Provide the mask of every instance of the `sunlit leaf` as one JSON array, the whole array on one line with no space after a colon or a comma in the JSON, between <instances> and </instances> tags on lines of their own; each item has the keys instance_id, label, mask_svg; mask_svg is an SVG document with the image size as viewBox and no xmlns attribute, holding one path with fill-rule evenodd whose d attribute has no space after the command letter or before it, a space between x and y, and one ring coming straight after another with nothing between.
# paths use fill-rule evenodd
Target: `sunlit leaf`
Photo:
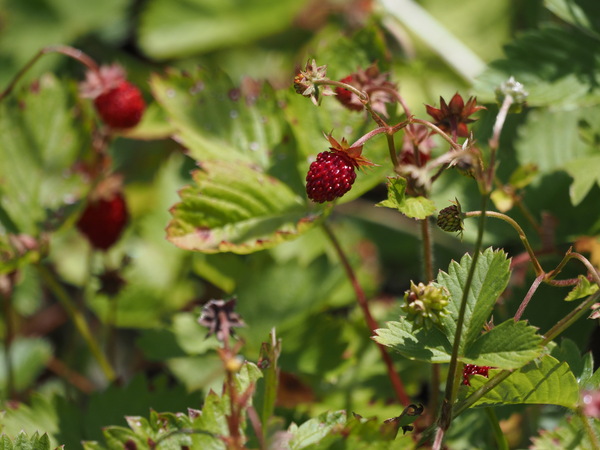
<instances>
[{"instance_id":1,"label":"sunlit leaf","mask_svg":"<svg viewBox=\"0 0 600 450\"><path fill-rule=\"evenodd\" d=\"M466 363L482 366L489 366L501 369L515 369L522 366L532 360L541 355L544 349L541 345L542 338L535 327L529 326L524 321L516 322L510 319L492 328L489 332L484 333L467 348L465 356L460 359Z\"/></svg>"},{"instance_id":2,"label":"sunlit leaf","mask_svg":"<svg viewBox=\"0 0 600 450\"><path fill-rule=\"evenodd\" d=\"M539 361L535 361L517 370L505 380L478 400L473 406L495 406L511 404L550 404L574 408L579 399L579 388L575 377L566 363L557 360L549 355L545 355ZM468 392L476 390L489 380L481 375L475 375L470 378L471 385ZM488 377L492 378L497 370L490 370Z\"/></svg>"},{"instance_id":3,"label":"sunlit leaf","mask_svg":"<svg viewBox=\"0 0 600 450\"><path fill-rule=\"evenodd\" d=\"M444 334L438 329L434 327L430 329L421 328L415 331L412 324L403 318L396 322L387 322L387 328L376 329L376 336L372 337L378 343L392 348L407 358L436 363L444 363L449 362L452 351L452 346Z\"/></svg>"},{"instance_id":4,"label":"sunlit leaf","mask_svg":"<svg viewBox=\"0 0 600 450\"><path fill-rule=\"evenodd\" d=\"M261 172L253 167L240 164L207 161L193 174L195 185L187 186L180 191L181 201L172 208L173 219L167 229L168 240L184 249L210 253L228 251L236 253L249 253L276 245L286 240L293 239L319 222L322 215L314 214L307 210L304 200L296 195L282 182Z\"/></svg>"},{"instance_id":5,"label":"sunlit leaf","mask_svg":"<svg viewBox=\"0 0 600 450\"><path fill-rule=\"evenodd\" d=\"M504 252L488 248L479 255L472 282L467 299L467 305L465 313L463 334L459 348L459 355L463 355L467 347L480 336L484 325L489 318L494 305L506 286L510 275L509 266L510 262ZM442 318L443 329L449 341L453 342L456 330L456 324L464 289L472 262L472 257L466 253L459 263L452 261L447 272L440 271L438 275L438 283L446 287L450 293L452 299L446 309L451 313Z\"/></svg>"}]
</instances>

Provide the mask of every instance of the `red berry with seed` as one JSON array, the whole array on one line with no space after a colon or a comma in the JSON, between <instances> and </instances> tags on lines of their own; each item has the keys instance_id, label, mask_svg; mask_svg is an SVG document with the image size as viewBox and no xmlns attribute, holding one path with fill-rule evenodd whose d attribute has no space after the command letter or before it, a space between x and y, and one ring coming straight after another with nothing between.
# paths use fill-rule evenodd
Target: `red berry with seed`
<instances>
[{"instance_id":1,"label":"red berry with seed","mask_svg":"<svg viewBox=\"0 0 600 450\"><path fill-rule=\"evenodd\" d=\"M145 110L146 105L140 90L134 85L126 80L125 71L118 65L100 67L98 71L91 71L87 73L85 82L81 83L80 88L82 96L93 99L95 107L103 122L114 129L124 129L136 126L140 121Z\"/></svg>"},{"instance_id":2,"label":"red berry with seed","mask_svg":"<svg viewBox=\"0 0 600 450\"><path fill-rule=\"evenodd\" d=\"M76 224L77 228L87 239L95 249L106 251L116 243L121 235L128 221L128 212L125 198L120 188L120 178L116 177L110 177L99 184L95 192L91 195L83 212Z\"/></svg>"},{"instance_id":3,"label":"red berry with seed","mask_svg":"<svg viewBox=\"0 0 600 450\"><path fill-rule=\"evenodd\" d=\"M343 153L326 151L318 154L316 160L311 165L306 178L307 183L306 187L308 197L315 202L320 203L327 201L331 201L342 196L350 190L356 178L355 168L356 166L350 157Z\"/></svg>"},{"instance_id":4,"label":"red berry with seed","mask_svg":"<svg viewBox=\"0 0 600 450\"><path fill-rule=\"evenodd\" d=\"M308 197L314 202L321 203L328 201L332 201L346 194L351 188L356 178L356 168L363 166L373 166L374 164L362 157L362 146L350 147L346 140L342 139L341 143L337 142L331 135L325 135L331 145L330 151L321 152L317 155L317 159L311 164L306 177L306 188Z\"/></svg>"},{"instance_id":5,"label":"red berry with seed","mask_svg":"<svg viewBox=\"0 0 600 450\"><path fill-rule=\"evenodd\" d=\"M463 385L466 385L470 386L470 376L476 374L481 375L487 378L488 376L489 369L493 368L489 366L479 366L471 364L465 364L463 371Z\"/></svg>"}]
</instances>

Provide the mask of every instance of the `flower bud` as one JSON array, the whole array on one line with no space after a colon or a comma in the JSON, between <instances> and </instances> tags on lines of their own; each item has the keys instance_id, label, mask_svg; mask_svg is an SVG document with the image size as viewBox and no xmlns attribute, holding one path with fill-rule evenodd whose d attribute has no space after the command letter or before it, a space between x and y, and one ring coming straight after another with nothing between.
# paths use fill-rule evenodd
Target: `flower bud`
<instances>
[{"instance_id":1,"label":"flower bud","mask_svg":"<svg viewBox=\"0 0 600 450\"><path fill-rule=\"evenodd\" d=\"M405 304L401 307L407 314L407 319L413 323L414 328L419 328L424 327L428 329L435 324L439 324L441 318L447 314L446 307L449 302L449 296L445 288L431 283L426 285L422 283L416 285L411 280L411 287L405 294L404 298Z\"/></svg>"}]
</instances>

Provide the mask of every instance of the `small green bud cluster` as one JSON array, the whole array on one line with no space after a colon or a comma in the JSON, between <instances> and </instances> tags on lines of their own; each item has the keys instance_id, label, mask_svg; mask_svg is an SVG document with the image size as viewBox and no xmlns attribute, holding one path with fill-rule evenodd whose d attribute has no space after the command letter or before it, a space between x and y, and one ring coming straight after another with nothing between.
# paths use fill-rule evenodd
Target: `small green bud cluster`
<instances>
[{"instance_id":1,"label":"small green bud cluster","mask_svg":"<svg viewBox=\"0 0 600 450\"><path fill-rule=\"evenodd\" d=\"M407 319L413 323L414 328L419 328L424 327L429 330L433 325L440 323L441 318L447 314L446 307L449 302L449 295L447 291L444 287L430 283L426 285L422 283L416 285L411 280L411 287L405 294L404 298L405 304L401 307L407 314Z\"/></svg>"}]
</instances>

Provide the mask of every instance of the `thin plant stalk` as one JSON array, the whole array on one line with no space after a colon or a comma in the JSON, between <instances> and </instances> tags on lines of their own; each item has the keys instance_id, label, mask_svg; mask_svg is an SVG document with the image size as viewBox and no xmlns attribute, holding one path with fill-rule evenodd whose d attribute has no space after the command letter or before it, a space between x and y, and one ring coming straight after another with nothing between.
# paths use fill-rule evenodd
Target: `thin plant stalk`
<instances>
[{"instance_id":1,"label":"thin plant stalk","mask_svg":"<svg viewBox=\"0 0 600 450\"><path fill-rule=\"evenodd\" d=\"M371 314L365 293L359 283L355 273L349 262L345 253L335 235L326 222L322 225L325 232L335 249L340 259L357 298L358 303L362 310L368 327L373 334L380 327ZM410 400L406 392L403 384L399 376L393 367L393 363L389 355L385 346L378 343L377 344L387 369L388 375L394 389L397 398L404 407L410 405Z\"/></svg>"},{"instance_id":2,"label":"thin plant stalk","mask_svg":"<svg viewBox=\"0 0 600 450\"><path fill-rule=\"evenodd\" d=\"M85 341L93 356L98 363L106 379L110 382L116 380L116 373L107 359L100 349L100 347L94 338L92 333L85 319L82 314L75 305L73 301L63 286L56 280L47 267L38 263L36 267L46 285L65 309L70 317L79 333Z\"/></svg>"},{"instance_id":3,"label":"thin plant stalk","mask_svg":"<svg viewBox=\"0 0 600 450\"><path fill-rule=\"evenodd\" d=\"M3 305L3 311L5 319L4 359L6 370L6 389L7 397L11 398L15 395L14 368L12 361L12 343L14 338L13 315L13 310L11 296L11 292L7 292L7 295L1 295L0 299ZM12 284L12 280L8 279L13 274L7 274L7 282ZM8 291L12 291L12 286L6 290Z\"/></svg>"},{"instance_id":4,"label":"thin plant stalk","mask_svg":"<svg viewBox=\"0 0 600 450\"><path fill-rule=\"evenodd\" d=\"M600 441L596 433L590 423L590 418L587 417L581 407L576 408L576 413L583 425L583 427L592 445L592 448L596 449L600 449Z\"/></svg>"},{"instance_id":5,"label":"thin plant stalk","mask_svg":"<svg viewBox=\"0 0 600 450\"><path fill-rule=\"evenodd\" d=\"M59 53L70 57L80 62L92 71L99 72L99 68L96 62L86 54L76 48L64 45L52 45L43 48L35 54L33 58L29 60L13 78L7 87L0 94L0 102L11 93L17 83L28 70L43 56L50 53Z\"/></svg>"},{"instance_id":6,"label":"thin plant stalk","mask_svg":"<svg viewBox=\"0 0 600 450\"><path fill-rule=\"evenodd\" d=\"M502 431L500 427L498 419L494 409L490 407L483 408L484 409L495 438L498 450L508 450L509 448L507 440Z\"/></svg>"},{"instance_id":7,"label":"thin plant stalk","mask_svg":"<svg viewBox=\"0 0 600 450\"><path fill-rule=\"evenodd\" d=\"M500 219L508 223L517 231L518 235L529 255L534 266L534 269L537 275L543 274L544 272L527 238L525 233L518 223L513 219L505 214L493 211L486 211L485 214L490 217ZM464 214L465 218L482 216L483 212L481 211L472 211Z\"/></svg>"},{"instance_id":8,"label":"thin plant stalk","mask_svg":"<svg viewBox=\"0 0 600 450\"><path fill-rule=\"evenodd\" d=\"M458 376L459 358L459 348L461 340L468 297L473 279L483 241L483 234L485 227L486 211L489 198L489 195L483 195L482 200L481 211L483 212L480 216L477 239L474 247L472 260L464 287L458 315L456 330L446 384L445 394L442 405L440 417L438 422L439 426L434 444L434 450L439 450L444 436L445 432L449 427L453 417L452 406L456 399L458 384L460 381Z\"/></svg>"}]
</instances>

